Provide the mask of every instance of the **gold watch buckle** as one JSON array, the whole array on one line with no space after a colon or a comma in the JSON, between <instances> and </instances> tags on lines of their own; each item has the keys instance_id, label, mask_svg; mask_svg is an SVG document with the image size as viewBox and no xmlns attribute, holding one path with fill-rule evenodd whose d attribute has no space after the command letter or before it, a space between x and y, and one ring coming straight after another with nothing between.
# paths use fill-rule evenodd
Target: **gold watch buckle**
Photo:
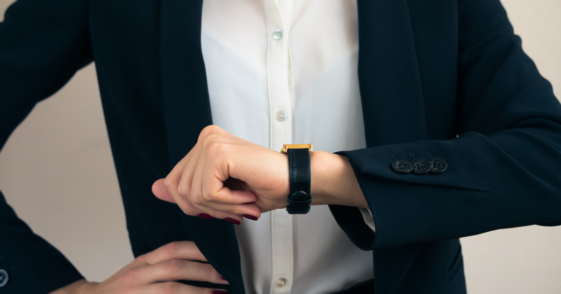
<instances>
[{"instance_id":1,"label":"gold watch buckle","mask_svg":"<svg viewBox=\"0 0 561 294\"><path fill-rule=\"evenodd\" d=\"M280 152L286 154L288 151L288 149L309 149L310 152L314 151L313 150L312 144L283 144L283 146Z\"/></svg>"}]
</instances>

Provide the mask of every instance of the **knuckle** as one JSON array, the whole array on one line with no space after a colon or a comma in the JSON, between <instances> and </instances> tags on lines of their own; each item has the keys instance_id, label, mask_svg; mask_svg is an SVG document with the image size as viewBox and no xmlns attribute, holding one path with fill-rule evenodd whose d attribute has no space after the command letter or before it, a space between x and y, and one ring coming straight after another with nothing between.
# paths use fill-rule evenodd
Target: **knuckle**
<instances>
[{"instance_id":1,"label":"knuckle","mask_svg":"<svg viewBox=\"0 0 561 294\"><path fill-rule=\"evenodd\" d=\"M202 198L200 193L191 193L190 201L194 204L200 205L204 202L204 198L203 197Z\"/></svg>"},{"instance_id":2,"label":"knuckle","mask_svg":"<svg viewBox=\"0 0 561 294\"><path fill-rule=\"evenodd\" d=\"M170 257L176 256L179 250L178 247L179 247L179 243L177 242L171 242L164 247L165 255L166 255Z\"/></svg>"},{"instance_id":3,"label":"knuckle","mask_svg":"<svg viewBox=\"0 0 561 294\"><path fill-rule=\"evenodd\" d=\"M203 147L204 145L206 149L208 149L212 146L218 144L218 140L220 137L218 134L212 133L208 135L203 139Z\"/></svg>"},{"instance_id":4,"label":"knuckle","mask_svg":"<svg viewBox=\"0 0 561 294\"><path fill-rule=\"evenodd\" d=\"M140 255L139 256L135 258L134 262L145 262L147 258L147 253Z\"/></svg>"},{"instance_id":5,"label":"knuckle","mask_svg":"<svg viewBox=\"0 0 561 294\"><path fill-rule=\"evenodd\" d=\"M204 279L208 281L212 281L213 279L214 270L211 265L207 264L201 264L201 265L198 269L200 276Z\"/></svg>"},{"instance_id":6,"label":"knuckle","mask_svg":"<svg viewBox=\"0 0 561 294\"><path fill-rule=\"evenodd\" d=\"M209 125L205 127L204 127L201 132L199 138L203 138L211 134L219 132L222 130L219 126L213 125Z\"/></svg>"},{"instance_id":7,"label":"knuckle","mask_svg":"<svg viewBox=\"0 0 561 294\"><path fill-rule=\"evenodd\" d=\"M178 194L183 197L188 197L189 195L189 191L190 189L186 186L188 185L180 185L178 188Z\"/></svg>"},{"instance_id":8,"label":"knuckle","mask_svg":"<svg viewBox=\"0 0 561 294\"><path fill-rule=\"evenodd\" d=\"M172 275L177 273L180 272L183 266L183 262L179 260L170 260L172 261L168 261L165 266L165 270L168 274Z\"/></svg>"},{"instance_id":9,"label":"knuckle","mask_svg":"<svg viewBox=\"0 0 561 294\"><path fill-rule=\"evenodd\" d=\"M126 271L121 277L124 284L127 285L134 284L136 279L138 278L138 270L134 269L127 271Z\"/></svg>"},{"instance_id":10,"label":"knuckle","mask_svg":"<svg viewBox=\"0 0 561 294\"><path fill-rule=\"evenodd\" d=\"M210 126L206 126L205 129L211 133L211 134L218 133L223 130L222 129L222 128L216 125L208 125Z\"/></svg>"},{"instance_id":11,"label":"knuckle","mask_svg":"<svg viewBox=\"0 0 561 294\"><path fill-rule=\"evenodd\" d=\"M216 163L223 163L231 161L230 157L232 153L230 149L229 145L221 142L212 142L214 143L209 143L207 146L206 152L207 154L207 158L215 162Z\"/></svg>"},{"instance_id":12,"label":"knuckle","mask_svg":"<svg viewBox=\"0 0 561 294\"><path fill-rule=\"evenodd\" d=\"M173 179L169 176L167 176L164 180L164 185L168 190L172 188L174 183L173 184Z\"/></svg>"},{"instance_id":13,"label":"knuckle","mask_svg":"<svg viewBox=\"0 0 561 294\"><path fill-rule=\"evenodd\" d=\"M201 131L198 138L199 141L204 140L205 137L209 135L212 131L212 129L211 125L204 127Z\"/></svg>"},{"instance_id":14,"label":"knuckle","mask_svg":"<svg viewBox=\"0 0 561 294\"><path fill-rule=\"evenodd\" d=\"M207 192L202 194L202 198L207 201L212 201L216 199L216 194Z\"/></svg>"},{"instance_id":15,"label":"knuckle","mask_svg":"<svg viewBox=\"0 0 561 294\"><path fill-rule=\"evenodd\" d=\"M242 207L239 207L239 205L233 205L231 210L228 211L228 212L233 214L238 215L248 214L246 210ZM249 214L253 215L256 213L250 213Z\"/></svg>"}]
</instances>

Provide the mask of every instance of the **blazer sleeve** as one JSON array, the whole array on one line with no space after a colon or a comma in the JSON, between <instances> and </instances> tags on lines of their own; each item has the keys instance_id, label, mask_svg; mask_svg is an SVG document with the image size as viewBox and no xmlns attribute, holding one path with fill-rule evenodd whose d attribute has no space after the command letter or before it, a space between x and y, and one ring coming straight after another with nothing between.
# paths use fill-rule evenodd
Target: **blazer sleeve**
<instances>
[{"instance_id":1,"label":"blazer sleeve","mask_svg":"<svg viewBox=\"0 0 561 294\"><path fill-rule=\"evenodd\" d=\"M63 86L74 74L79 69L92 61L87 22L87 0L18 0L7 9L4 20L0 25L0 150L2 149L11 133L24 119L38 102L51 95ZM0 288L0 293L47 293L82 278L81 274L72 265L61 253L46 241L34 233L16 214L6 201L4 195L0 193L0 269L7 270L9 279L7 284Z\"/></svg>"},{"instance_id":2,"label":"blazer sleeve","mask_svg":"<svg viewBox=\"0 0 561 294\"><path fill-rule=\"evenodd\" d=\"M355 244L365 250L469 236L499 229L531 225L561 225L561 105L554 95L550 83L540 75L534 63L522 50L520 38L515 33L499 0L458 0L459 21L458 100L457 118L458 137L450 140L425 140L399 144L392 144L335 153L347 155L374 217L376 228L375 234L364 224L356 208L337 206L329 206L335 219ZM447 160L448 170L440 174L417 175L396 173L389 168L392 160L390 154L427 154Z\"/></svg>"}]
</instances>

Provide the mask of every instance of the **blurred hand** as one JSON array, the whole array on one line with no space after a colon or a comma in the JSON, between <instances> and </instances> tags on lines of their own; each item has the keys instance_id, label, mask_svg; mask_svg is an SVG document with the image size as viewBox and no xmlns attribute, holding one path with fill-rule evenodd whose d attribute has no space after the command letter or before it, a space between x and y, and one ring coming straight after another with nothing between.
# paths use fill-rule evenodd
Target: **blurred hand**
<instances>
[{"instance_id":1,"label":"blurred hand","mask_svg":"<svg viewBox=\"0 0 561 294\"><path fill-rule=\"evenodd\" d=\"M185 214L205 218L215 218L224 219L239 225L243 216L254 220L258 219L263 212L286 207L289 192L288 163L288 156L242 139L231 134L217 126L211 125L202 130L196 144L190 151L173 169L165 179L161 179L155 182L152 188L154 194L160 199L177 204Z\"/></svg>"},{"instance_id":2,"label":"blurred hand","mask_svg":"<svg viewBox=\"0 0 561 294\"><path fill-rule=\"evenodd\" d=\"M146 254L140 256L104 282L98 283L81 280L50 293L53 294L115 294L119 293L138 294L166 293L197 294L218 294L229 293L225 290L202 288L175 282L181 280L212 282L216 284L228 284L210 264L197 261L207 261L193 242L189 241L181 241L168 244Z\"/></svg>"}]
</instances>

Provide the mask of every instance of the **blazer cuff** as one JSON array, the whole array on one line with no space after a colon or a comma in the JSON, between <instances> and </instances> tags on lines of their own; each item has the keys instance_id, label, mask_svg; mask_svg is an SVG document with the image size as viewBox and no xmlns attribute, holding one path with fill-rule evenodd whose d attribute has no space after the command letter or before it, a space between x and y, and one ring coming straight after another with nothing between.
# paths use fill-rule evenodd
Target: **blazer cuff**
<instances>
[{"instance_id":1,"label":"blazer cuff","mask_svg":"<svg viewBox=\"0 0 561 294\"><path fill-rule=\"evenodd\" d=\"M346 234L353 243L354 245L363 250L372 250L374 246L375 234L372 228L365 221L362 214L359 209L360 208L355 207L335 205L328 205L334 218L340 227Z\"/></svg>"}]
</instances>

